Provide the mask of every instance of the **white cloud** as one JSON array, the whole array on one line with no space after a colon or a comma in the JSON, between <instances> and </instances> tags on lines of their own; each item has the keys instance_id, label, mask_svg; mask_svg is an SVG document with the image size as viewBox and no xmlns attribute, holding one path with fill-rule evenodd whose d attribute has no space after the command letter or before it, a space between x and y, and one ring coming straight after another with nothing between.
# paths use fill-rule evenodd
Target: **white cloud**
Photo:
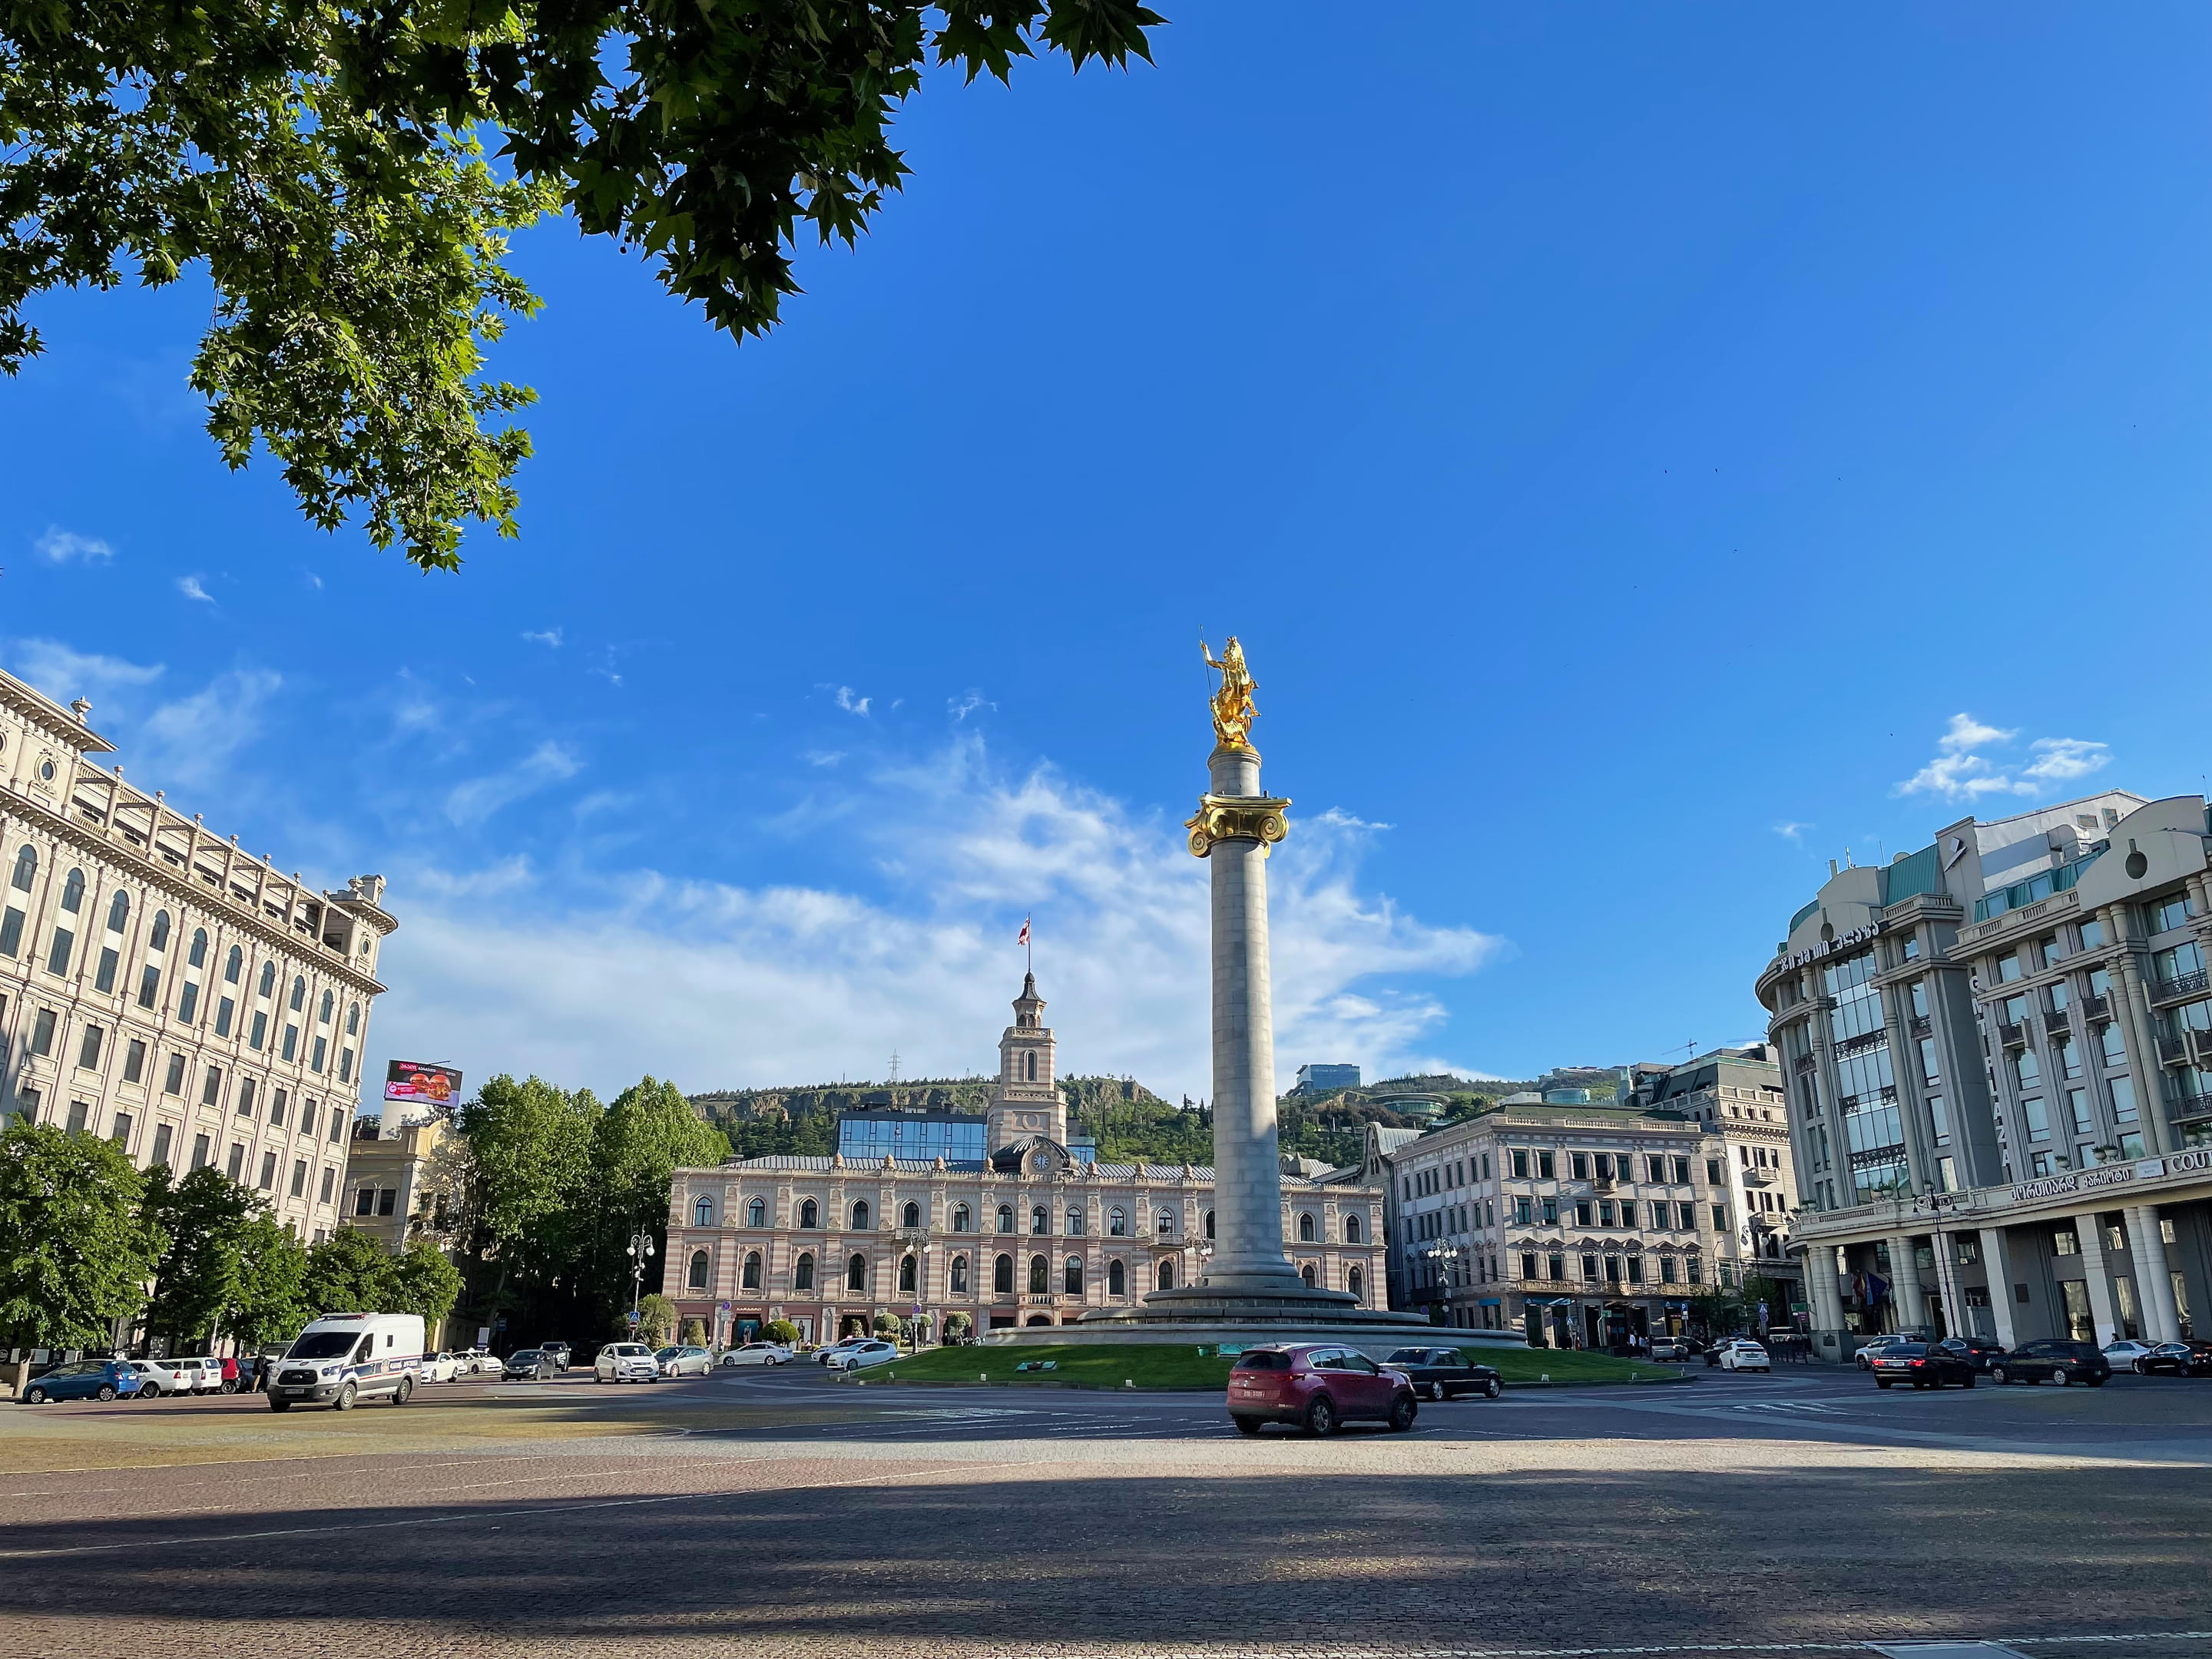
<instances>
[{"instance_id":1,"label":"white cloud","mask_svg":"<svg viewBox=\"0 0 2212 1659\"><path fill-rule=\"evenodd\" d=\"M560 648L563 642L563 630L557 626L541 631L524 631L520 636L526 641L540 643L555 649Z\"/></svg>"},{"instance_id":2,"label":"white cloud","mask_svg":"<svg viewBox=\"0 0 2212 1659\"><path fill-rule=\"evenodd\" d=\"M189 599L211 604L215 603L214 598L204 587L198 575L187 575L178 579L175 585L178 592Z\"/></svg>"},{"instance_id":3,"label":"white cloud","mask_svg":"<svg viewBox=\"0 0 2212 1659\"><path fill-rule=\"evenodd\" d=\"M50 526L49 530L33 544L37 551L52 563L59 564L75 562L87 564L107 562L112 560L113 550L105 540L82 536L56 526Z\"/></svg>"},{"instance_id":4,"label":"white cloud","mask_svg":"<svg viewBox=\"0 0 2212 1659\"><path fill-rule=\"evenodd\" d=\"M549 739L514 765L497 773L463 781L447 793L445 805L446 815L457 827L479 823L502 808L549 784L574 776L581 769L582 762L565 746Z\"/></svg>"},{"instance_id":5,"label":"white cloud","mask_svg":"<svg viewBox=\"0 0 2212 1659\"><path fill-rule=\"evenodd\" d=\"M832 691L834 702L841 709L864 717L868 714L872 699L857 694L852 687L842 685L822 688Z\"/></svg>"},{"instance_id":6,"label":"white cloud","mask_svg":"<svg viewBox=\"0 0 2212 1659\"><path fill-rule=\"evenodd\" d=\"M1039 769L1016 780L997 775L977 744L962 742L925 763L886 766L850 785L858 809L842 817L884 877L882 893L674 879L645 868L592 884L509 874L482 893L467 876L428 868L394 876L393 899L405 922L383 961L393 990L380 1012L380 1031L403 1046L450 1055L473 1073L525 1070L607 1089L650 1070L690 1088L875 1074L895 1047L914 1076L988 1073L1023 968L1012 939L1022 915L1035 915L1037 969L1070 1073L1131 1073L1169 1096L1210 1094L1207 866L1188 856L1180 829ZM1500 941L1468 928L1428 926L1356 884L1358 859L1373 830L1328 813L1298 824L1270 859L1273 996L1281 1081L1302 1059L1353 1057L1388 1075L1442 1032L1443 1006L1408 976L1468 974L1493 957Z\"/></svg>"},{"instance_id":7,"label":"white cloud","mask_svg":"<svg viewBox=\"0 0 2212 1659\"><path fill-rule=\"evenodd\" d=\"M219 674L200 693L158 706L137 727L135 759L173 790L178 785L206 787L220 780L233 757L262 732L264 707L283 684L281 677L272 671L247 669Z\"/></svg>"},{"instance_id":8,"label":"white cloud","mask_svg":"<svg viewBox=\"0 0 2212 1659\"><path fill-rule=\"evenodd\" d=\"M826 769L836 766L846 757L846 751L837 750L811 750L802 752L800 758L811 766Z\"/></svg>"},{"instance_id":9,"label":"white cloud","mask_svg":"<svg viewBox=\"0 0 2212 1659\"><path fill-rule=\"evenodd\" d=\"M956 722L962 722L971 714L981 709L997 710L998 705L994 702L986 699L976 690L972 689L962 696L947 701L947 712Z\"/></svg>"},{"instance_id":10,"label":"white cloud","mask_svg":"<svg viewBox=\"0 0 2212 1659\"><path fill-rule=\"evenodd\" d=\"M92 698L97 707L106 694L150 684L166 672L161 665L142 665L101 654L80 653L52 639L33 638L10 642L8 657L16 675L57 702L64 705L79 697Z\"/></svg>"},{"instance_id":11,"label":"white cloud","mask_svg":"<svg viewBox=\"0 0 2212 1659\"><path fill-rule=\"evenodd\" d=\"M1954 803L1970 803L1990 795L2035 796L2048 785L2070 783L2100 769L2110 761L2108 744L2069 738L2035 739L2028 745L2032 758L2025 767L1994 759L1979 751L2009 745L2019 737L2018 730L1991 727L1964 712L1952 715L1945 734L1937 740L1937 754L1913 776L1893 787L1894 795L1930 794Z\"/></svg>"},{"instance_id":12,"label":"white cloud","mask_svg":"<svg viewBox=\"0 0 2212 1659\"><path fill-rule=\"evenodd\" d=\"M1814 826L1808 823L1792 821L1774 824L1772 828L1774 833L1793 842L1802 842L1803 831Z\"/></svg>"}]
</instances>

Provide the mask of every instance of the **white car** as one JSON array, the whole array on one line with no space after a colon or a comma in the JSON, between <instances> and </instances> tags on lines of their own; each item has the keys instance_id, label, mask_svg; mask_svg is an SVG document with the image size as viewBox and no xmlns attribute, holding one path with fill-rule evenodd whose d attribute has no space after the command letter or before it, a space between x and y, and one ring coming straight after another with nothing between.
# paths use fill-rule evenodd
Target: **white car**
<instances>
[{"instance_id":1,"label":"white car","mask_svg":"<svg viewBox=\"0 0 2212 1659\"><path fill-rule=\"evenodd\" d=\"M128 1361L140 1376L140 1387L133 1398L143 1401L151 1401L167 1395L187 1393L191 1389L191 1374L163 1359Z\"/></svg>"},{"instance_id":2,"label":"white car","mask_svg":"<svg viewBox=\"0 0 2212 1659\"><path fill-rule=\"evenodd\" d=\"M2114 1340L2101 1350L2114 1372L2127 1370L2147 1375L2141 1362L2155 1349L2155 1345L2132 1340Z\"/></svg>"},{"instance_id":3,"label":"white car","mask_svg":"<svg viewBox=\"0 0 2212 1659\"><path fill-rule=\"evenodd\" d=\"M156 1387L161 1395L220 1394L222 1386L222 1361L209 1357L182 1357L140 1362L151 1369L142 1376L140 1397L152 1399Z\"/></svg>"},{"instance_id":4,"label":"white car","mask_svg":"<svg viewBox=\"0 0 2212 1659\"><path fill-rule=\"evenodd\" d=\"M653 1351L636 1342L616 1342L602 1346L594 1362L595 1382L659 1380L660 1368Z\"/></svg>"},{"instance_id":5,"label":"white car","mask_svg":"<svg viewBox=\"0 0 2212 1659\"><path fill-rule=\"evenodd\" d=\"M848 1346L841 1344L842 1352L834 1351L825 1363L831 1370L849 1370L896 1359L900 1356L897 1348L889 1342L875 1340L855 1341Z\"/></svg>"},{"instance_id":6,"label":"white car","mask_svg":"<svg viewBox=\"0 0 2212 1659\"><path fill-rule=\"evenodd\" d=\"M787 1345L755 1340L725 1352L719 1363L725 1367L755 1365L778 1365L789 1363L793 1357L793 1351Z\"/></svg>"},{"instance_id":7,"label":"white car","mask_svg":"<svg viewBox=\"0 0 2212 1659\"><path fill-rule=\"evenodd\" d=\"M814 1357L817 1364L826 1366L831 1365L834 1358L842 1355L871 1340L860 1337L848 1337L816 1351Z\"/></svg>"},{"instance_id":8,"label":"white car","mask_svg":"<svg viewBox=\"0 0 2212 1659\"><path fill-rule=\"evenodd\" d=\"M441 1352L423 1358L418 1376L423 1383L440 1383L453 1382L461 1373L462 1358L449 1352Z\"/></svg>"},{"instance_id":9,"label":"white car","mask_svg":"<svg viewBox=\"0 0 2212 1659\"><path fill-rule=\"evenodd\" d=\"M1720 1356L1719 1365L1722 1370L1742 1371L1752 1370L1765 1372L1771 1371L1769 1354L1759 1343L1747 1340L1739 1340L1727 1344Z\"/></svg>"},{"instance_id":10,"label":"white car","mask_svg":"<svg viewBox=\"0 0 2212 1659\"><path fill-rule=\"evenodd\" d=\"M688 1345L665 1347L654 1355L662 1376L672 1378L688 1375L704 1376L712 1370L712 1355L703 1347Z\"/></svg>"}]
</instances>

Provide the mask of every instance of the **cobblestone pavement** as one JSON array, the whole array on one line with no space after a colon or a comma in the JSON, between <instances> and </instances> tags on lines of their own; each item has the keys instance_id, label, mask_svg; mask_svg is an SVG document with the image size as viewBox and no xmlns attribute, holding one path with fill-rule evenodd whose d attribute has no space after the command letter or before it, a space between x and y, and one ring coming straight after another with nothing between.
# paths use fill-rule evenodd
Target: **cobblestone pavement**
<instances>
[{"instance_id":1,"label":"cobblestone pavement","mask_svg":"<svg viewBox=\"0 0 2212 1659\"><path fill-rule=\"evenodd\" d=\"M795 1659L1194 1655L1855 1651L1868 1638L2002 1638L2023 1655L2212 1656L2212 1383L1878 1396L1862 1379L1832 1373L1660 1389L1557 1391L1426 1408L1416 1434L1240 1439L1208 1397L837 1387L814 1375L721 1379L626 1392L562 1383L435 1391L409 1407L272 1416L256 1399L0 1410L0 1624L10 1653L297 1656L770 1654Z\"/></svg>"}]
</instances>

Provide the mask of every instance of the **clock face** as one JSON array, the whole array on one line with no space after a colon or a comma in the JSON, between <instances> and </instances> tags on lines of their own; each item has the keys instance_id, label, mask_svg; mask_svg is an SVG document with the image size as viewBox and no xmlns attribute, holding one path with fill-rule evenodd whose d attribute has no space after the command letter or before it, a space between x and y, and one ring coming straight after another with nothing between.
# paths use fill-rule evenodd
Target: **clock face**
<instances>
[{"instance_id":1,"label":"clock face","mask_svg":"<svg viewBox=\"0 0 2212 1659\"><path fill-rule=\"evenodd\" d=\"M1030 1113L1018 1114L1017 1121L1019 1127L1030 1130L1041 1130L1044 1126L1044 1118L1041 1114Z\"/></svg>"}]
</instances>

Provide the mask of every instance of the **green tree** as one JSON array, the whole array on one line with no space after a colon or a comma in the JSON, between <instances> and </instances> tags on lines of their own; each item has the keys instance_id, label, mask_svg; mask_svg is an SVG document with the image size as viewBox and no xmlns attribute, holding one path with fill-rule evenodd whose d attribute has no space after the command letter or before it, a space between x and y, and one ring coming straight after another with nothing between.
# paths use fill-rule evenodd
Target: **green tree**
<instances>
[{"instance_id":1,"label":"green tree","mask_svg":"<svg viewBox=\"0 0 2212 1659\"><path fill-rule=\"evenodd\" d=\"M0 1133L0 1339L10 1346L45 1348L105 1346L116 1322L138 1314L164 1240L142 1206L145 1181L118 1147L88 1134L20 1121Z\"/></svg>"},{"instance_id":2,"label":"green tree","mask_svg":"<svg viewBox=\"0 0 2212 1659\"><path fill-rule=\"evenodd\" d=\"M298 1334L310 1316L307 1295L309 1253L293 1233L265 1212L251 1216L238 1230L235 1271L232 1290L221 1313L221 1328L244 1346L252 1346L289 1340Z\"/></svg>"},{"instance_id":3,"label":"green tree","mask_svg":"<svg viewBox=\"0 0 2212 1659\"><path fill-rule=\"evenodd\" d=\"M311 1318L342 1312L380 1312L395 1310L391 1304L397 1293L393 1257L374 1236L356 1229L342 1227L327 1239L308 1249L301 1291Z\"/></svg>"},{"instance_id":4,"label":"green tree","mask_svg":"<svg viewBox=\"0 0 2212 1659\"><path fill-rule=\"evenodd\" d=\"M580 1197L574 1234L584 1244L575 1267L577 1289L610 1304L625 1298L629 1288L628 1242L641 1229L653 1235L658 1261L665 1251L672 1177L676 1168L717 1165L728 1155L728 1144L722 1132L704 1122L674 1085L647 1076L619 1095L592 1124L588 1190Z\"/></svg>"},{"instance_id":5,"label":"green tree","mask_svg":"<svg viewBox=\"0 0 2212 1659\"><path fill-rule=\"evenodd\" d=\"M265 446L311 520L327 530L359 508L377 546L398 541L422 568L453 568L464 520L515 532L514 474L530 443L506 418L532 399L526 389L483 377L483 349L538 301L504 263L507 236L553 210L657 261L663 284L732 335L760 335L777 321L801 235L852 244L907 172L888 127L929 61L1002 78L1039 44L1082 64L1150 57L1145 30L1163 20L1133 0L732 0L685 6L650 0L198 0L189 7L123 0L16 0L0 10L0 368L13 374L42 343L22 316L26 299L58 286L162 285L204 265L216 297L191 379L210 404L209 428L234 468ZM500 171L486 164L477 131L498 135Z\"/></svg>"},{"instance_id":6,"label":"green tree","mask_svg":"<svg viewBox=\"0 0 2212 1659\"><path fill-rule=\"evenodd\" d=\"M677 1310L674 1302L664 1295L654 1293L643 1297L638 1304L639 1322L636 1339L649 1346L658 1348L669 1343L676 1326Z\"/></svg>"},{"instance_id":7,"label":"green tree","mask_svg":"<svg viewBox=\"0 0 2212 1659\"><path fill-rule=\"evenodd\" d=\"M266 1203L210 1164L175 1178L167 1166L158 1166L147 1176L142 1210L149 1224L162 1231L167 1242L156 1266L144 1322L148 1333L188 1343L212 1334L236 1297L245 1231L251 1218L268 1212Z\"/></svg>"},{"instance_id":8,"label":"green tree","mask_svg":"<svg viewBox=\"0 0 2212 1659\"><path fill-rule=\"evenodd\" d=\"M760 1340L780 1344L796 1344L799 1340L800 1334L796 1324L787 1319L771 1319L760 1328Z\"/></svg>"},{"instance_id":9,"label":"green tree","mask_svg":"<svg viewBox=\"0 0 2212 1659\"><path fill-rule=\"evenodd\" d=\"M391 1259L389 1311L419 1315L424 1320L427 1334L434 1334L452 1310L464 1287L461 1273L434 1243L420 1238L411 1241L398 1256Z\"/></svg>"}]
</instances>

